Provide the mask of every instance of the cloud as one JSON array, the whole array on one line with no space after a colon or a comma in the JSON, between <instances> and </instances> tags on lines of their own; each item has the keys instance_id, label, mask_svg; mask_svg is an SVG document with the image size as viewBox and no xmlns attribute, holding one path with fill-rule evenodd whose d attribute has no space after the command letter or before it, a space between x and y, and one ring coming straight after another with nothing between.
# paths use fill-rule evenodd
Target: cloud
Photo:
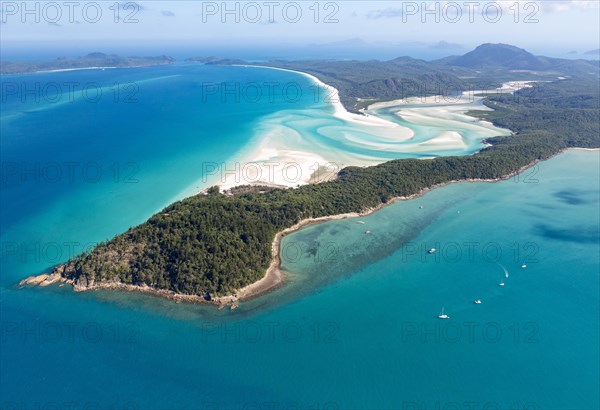
<instances>
[{"instance_id":1,"label":"cloud","mask_svg":"<svg viewBox=\"0 0 600 410\"><path fill-rule=\"evenodd\" d=\"M369 11L367 15L367 18L371 19L392 18L400 17L404 14L403 13L402 9L398 8L388 8L384 9L381 9Z\"/></svg>"},{"instance_id":2,"label":"cloud","mask_svg":"<svg viewBox=\"0 0 600 410\"><path fill-rule=\"evenodd\" d=\"M161 13L163 16L170 17L175 17L175 15L172 11L168 10L162 10Z\"/></svg>"},{"instance_id":3,"label":"cloud","mask_svg":"<svg viewBox=\"0 0 600 410\"><path fill-rule=\"evenodd\" d=\"M548 12L552 13L557 12L588 11L600 9L600 1L596 0L546 0L542 1L522 0L497 0L493 2L469 2L469 6L464 3L446 0L433 2L431 4L412 2L406 4L401 8L395 7L391 7L383 9L372 10L367 13L367 19L395 18L402 17L405 12L409 16L419 16L427 10L449 13L452 19L456 13L458 7L463 15L467 14L474 11L479 14L483 13L492 20L497 19L500 7L502 13L514 13L517 4L521 14L534 18L541 12Z\"/></svg>"},{"instance_id":4,"label":"cloud","mask_svg":"<svg viewBox=\"0 0 600 410\"><path fill-rule=\"evenodd\" d=\"M549 0L551 1L538 2L540 6L543 11L554 12L563 12L587 10L596 10L600 9L600 2L593 0Z\"/></svg>"},{"instance_id":5,"label":"cloud","mask_svg":"<svg viewBox=\"0 0 600 410\"><path fill-rule=\"evenodd\" d=\"M596 0L546 0L542 1L520 0L498 0L497 3L500 4L505 11L514 10L515 4L519 4L519 10L525 13L532 12L537 9L538 11L554 13L588 10L596 10L600 9L600 3Z\"/></svg>"},{"instance_id":6,"label":"cloud","mask_svg":"<svg viewBox=\"0 0 600 410\"><path fill-rule=\"evenodd\" d=\"M139 3L132 1L128 1L126 2L118 2L116 3L119 8L123 10L132 11L142 11L147 9L144 6Z\"/></svg>"},{"instance_id":7,"label":"cloud","mask_svg":"<svg viewBox=\"0 0 600 410\"><path fill-rule=\"evenodd\" d=\"M143 12L147 10L147 8L139 3L134 1L120 1L113 4L118 8L114 14L115 22L118 22L126 20L130 22L135 21L136 17L138 13ZM112 5L110 9L114 10ZM118 12L120 10L123 12Z\"/></svg>"}]
</instances>

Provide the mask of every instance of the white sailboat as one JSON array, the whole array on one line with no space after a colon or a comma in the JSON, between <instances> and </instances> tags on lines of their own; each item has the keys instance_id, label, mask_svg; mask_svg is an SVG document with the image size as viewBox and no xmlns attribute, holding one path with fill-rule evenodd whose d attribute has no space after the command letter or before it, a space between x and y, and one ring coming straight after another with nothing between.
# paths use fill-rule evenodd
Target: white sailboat
<instances>
[{"instance_id":1,"label":"white sailboat","mask_svg":"<svg viewBox=\"0 0 600 410\"><path fill-rule=\"evenodd\" d=\"M448 315L444 313L444 309L443 307L439 315L438 316L439 319L449 319L450 317Z\"/></svg>"},{"instance_id":2,"label":"white sailboat","mask_svg":"<svg viewBox=\"0 0 600 410\"><path fill-rule=\"evenodd\" d=\"M504 277L507 278L509 277L509 273L505 266L497 262L496 262L502 269L504 273ZM499 283L499 286L503 287L504 286L505 286L504 280Z\"/></svg>"}]
</instances>

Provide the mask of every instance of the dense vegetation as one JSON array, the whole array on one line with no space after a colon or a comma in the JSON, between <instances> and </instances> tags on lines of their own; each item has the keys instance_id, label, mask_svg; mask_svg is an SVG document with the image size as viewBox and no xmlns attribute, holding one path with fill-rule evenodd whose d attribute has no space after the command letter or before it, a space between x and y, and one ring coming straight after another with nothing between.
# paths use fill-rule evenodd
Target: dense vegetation
<instances>
[{"instance_id":1,"label":"dense vegetation","mask_svg":"<svg viewBox=\"0 0 600 410\"><path fill-rule=\"evenodd\" d=\"M497 95L489 97L485 103L496 111L473 112L475 116L488 118L497 125L515 130L515 135L490 139L492 146L473 156L436 158L431 160L402 159L367 168L351 167L343 169L334 181L292 189L240 189L229 195L220 194L218 189L175 203L143 224L132 229L62 267L62 275L85 287L99 281L112 281L172 290L181 293L208 296L228 294L261 278L271 262L271 245L276 233L306 218L362 211L387 202L394 197L414 194L426 187L452 180L475 178L491 179L508 175L537 160L546 159L568 147L600 147L600 99L599 81L595 75L541 84L533 89L523 90L515 95Z\"/></svg>"},{"instance_id":2,"label":"dense vegetation","mask_svg":"<svg viewBox=\"0 0 600 410\"><path fill-rule=\"evenodd\" d=\"M581 60L573 60L553 58L541 56L536 56L523 49L507 44L482 44L472 51L462 56L452 56L436 61L436 63L452 67L460 67L472 69L483 70L487 72L494 71L498 69L511 70L523 70L568 72L573 75L585 75L591 73L598 73L598 64L592 61L580 59Z\"/></svg>"},{"instance_id":3,"label":"dense vegetation","mask_svg":"<svg viewBox=\"0 0 600 410\"><path fill-rule=\"evenodd\" d=\"M468 85L458 76L468 76L471 72L460 67L453 70L408 57L401 57L390 61L331 61L321 60L299 61L274 61L259 64L306 72L317 77L322 81L338 89L340 93L340 100L349 111L356 112L370 104L376 101L399 99L417 95L429 96L436 95L448 95L460 89L464 89ZM496 82L494 86L500 86L502 82Z\"/></svg>"},{"instance_id":4,"label":"dense vegetation","mask_svg":"<svg viewBox=\"0 0 600 410\"><path fill-rule=\"evenodd\" d=\"M329 60L277 61L261 62L256 64L290 69L309 73L339 90L341 101L349 111L356 112L377 101L399 99L415 96L450 95L470 90L493 89L509 81L537 79L543 81L554 80L564 73L578 77L598 76L600 69L599 61L579 60L569 60L535 56L525 50L505 44L485 44L462 56L454 56L431 62L407 57L401 57L388 61L333 61ZM202 61L209 64L253 64L237 60L220 60L214 57L189 60Z\"/></svg>"}]
</instances>

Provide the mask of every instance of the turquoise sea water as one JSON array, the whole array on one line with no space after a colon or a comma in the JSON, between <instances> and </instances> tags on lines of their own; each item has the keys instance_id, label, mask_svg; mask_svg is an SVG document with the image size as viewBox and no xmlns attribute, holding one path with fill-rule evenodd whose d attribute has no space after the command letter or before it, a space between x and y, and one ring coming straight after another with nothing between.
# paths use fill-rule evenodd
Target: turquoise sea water
<instances>
[{"instance_id":1,"label":"turquoise sea water","mask_svg":"<svg viewBox=\"0 0 600 410\"><path fill-rule=\"evenodd\" d=\"M65 259L66 252L109 237L140 222L164 206L202 186L202 162L220 162L247 148L259 119L290 108L284 97L272 102L253 103L212 97L205 101L197 89L208 83L297 82L308 90L311 82L291 73L236 68L186 66L31 76L2 77L18 83L98 82L112 99L108 101L50 104L7 97L2 110L2 266L0 294L2 330L0 397L4 408L234 409L461 408L598 408L599 402L598 344L599 276L599 157L597 152L568 152L515 179L495 184L453 184L415 200L392 205L368 217L310 226L283 239L282 258L291 278L289 285L265 297L245 303L236 312L176 304L140 295L103 292L76 294L66 288L18 289L13 285L23 277L40 272ZM137 103L114 103L114 83L139 85ZM329 108L307 92L291 109L328 112ZM64 174L67 162L75 162L73 178L52 179L50 164L58 164ZM84 177L77 171L84 167L102 170L102 178ZM451 318L446 322L436 318L443 306ZM424 252L433 246L439 250L431 256Z\"/></svg>"}]
</instances>

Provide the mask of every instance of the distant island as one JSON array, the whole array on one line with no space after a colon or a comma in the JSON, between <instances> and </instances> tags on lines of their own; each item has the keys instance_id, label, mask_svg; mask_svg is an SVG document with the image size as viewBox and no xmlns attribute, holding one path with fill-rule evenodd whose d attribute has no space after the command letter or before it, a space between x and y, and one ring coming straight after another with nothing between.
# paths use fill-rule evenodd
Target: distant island
<instances>
[{"instance_id":1,"label":"distant island","mask_svg":"<svg viewBox=\"0 0 600 410\"><path fill-rule=\"evenodd\" d=\"M451 43L444 41L440 41L437 43L433 44L428 47L432 49L443 50L457 50L465 48L461 45L456 43Z\"/></svg>"},{"instance_id":2,"label":"distant island","mask_svg":"<svg viewBox=\"0 0 600 410\"><path fill-rule=\"evenodd\" d=\"M247 64L247 62L243 60L239 59L223 59L218 57L212 56L207 57L191 57L186 59L185 62L194 62L207 64L212 65L230 65L243 64Z\"/></svg>"},{"instance_id":3,"label":"distant island","mask_svg":"<svg viewBox=\"0 0 600 410\"><path fill-rule=\"evenodd\" d=\"M62 71L82 69L105 68L120 68L143 67L160 65L173 64L176 60L169 56L145 57L124 57L112 54L106 54L98 52L94 52L81 57L71 58L61 57L51 61L40 61L36 62L26 61L0 61L0 74L21 74L54 71Z\"/></svg>"},{"instance_id":4,"label":"distant island","mask_svg":"<svg viewBox=\"0 0 600 410\"><path fill-rule=\"evenodd\" d=\"M520 172L535 163L549 158L569 148L600 148L600 107L598 63L582 60L565 60L537 57L519 48L502 44L481 46L467 55L430 62L404 57L389 61L279 61L261 64L307 72L338 88L346 109L357 111L362 100L383 101L422 95L420 84L440 82L468 89L482 83L499 84L519 76L538 82L534 92L522 90L515 95L500 93L488 96L483 103L494 111L475 111L470 113L473 117L493 122L496 126L513 130L513 135L493 138L486 141L490 145L475 155L426 159L401 159L366 168L350 167L342 169L334 180L292 189L265 187L241 187L222 194L218 186L171 205L142 224L55 268L52 273L25 279L20 285L46 285L58 282L68 282L78 291L107 288L143 292L178 300L236 306L238 301L261 294L282 283L283 274L279 266L279 242L282 236L309 223L369 213L397 200L409 198L453 181L495 181ZM203 63L224 64L225 60L210 58Z\"/></svg>"}]
</instances>

